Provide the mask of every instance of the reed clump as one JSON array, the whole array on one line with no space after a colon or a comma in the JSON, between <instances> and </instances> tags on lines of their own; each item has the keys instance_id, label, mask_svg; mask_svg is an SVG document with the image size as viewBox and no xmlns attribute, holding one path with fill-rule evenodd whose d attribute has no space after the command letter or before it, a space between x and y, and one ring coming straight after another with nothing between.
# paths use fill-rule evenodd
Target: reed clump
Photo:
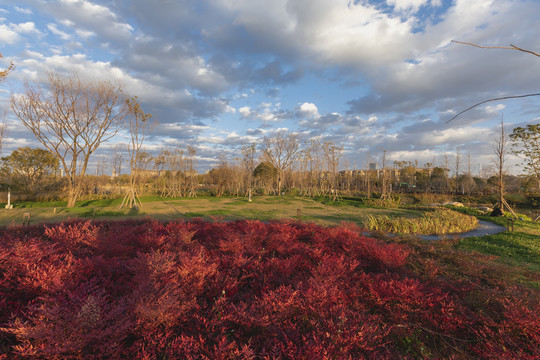
<instances>
[{"instance_id":1,"label":"reed clump","mask_svg":"<svg viewBox=\"0 0 540 360\"><path fill-rule=\"evenodd\" d=\"M378 216L369 215L366 224L366 228L370 230L406 234L418 234L425 235L438 234L457 233L470 231L474 229L478 226L478 218L464 214L445 208L436 208L417 218L392 218L384 215Z\"/></svg>"}]
</instances>

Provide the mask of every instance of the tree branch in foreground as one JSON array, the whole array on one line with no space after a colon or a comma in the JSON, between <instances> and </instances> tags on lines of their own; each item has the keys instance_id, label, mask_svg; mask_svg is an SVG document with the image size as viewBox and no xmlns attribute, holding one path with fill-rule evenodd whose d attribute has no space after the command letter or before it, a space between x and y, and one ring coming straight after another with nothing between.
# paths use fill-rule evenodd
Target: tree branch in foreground
<instances>
[{"instance_id":1,"label":"tree branch in foreground","mask_svg":"<svg viewBox=\"0 0 540 360\"><path fill-rule=\"evenodd\" d=\"M462 114L472 109L485 103L490 102L509 99L517 98L521 98L535 96L540 96L540 93L535 93L531 94L519 95L511 96L507 96L496 98L488 99L471 106L468 108L460 112L444 123L448 123L450 122Z\"/></svg>"},{"instance_id":2,"label":"tree branch in foreground","mask_svg":"<svg viewBox=\"0 0 540 360\"><path fill-rule=\"evenodd\" d=\"M452 41L452 42L462 44L473 46L478 48L487 49L506 49L520 51L532 54L533 55L540 57L540 54L532 51L521 48L518 47L512 44L511 43L509 47L499 46L483 46L472 43L453 40Z\"/></svg>"},{"instance_id":3,"label":"tree branch in foreground","mask_svg":"<svg viewBox=\"0 0 540 360\"><path fill-rule=\"evenodd\" d=\"M488 102L503 100L509 99L529 97L534 96L540 96L540 93L535 93L531 94L519 95L512 96L508 96L496 98L485 100L474 105L460 112L444 123L449 123L458 117L462 114L476 107ZM468 42L464 42L460 41L452 40L452 42L460 44L468 45L479 48L486 49L504 49L520 51L524 52L540 57L540 54L529 50L523 49L511 44L509 47L499 46L483 46Z\"/></svg>"}]
</instances>

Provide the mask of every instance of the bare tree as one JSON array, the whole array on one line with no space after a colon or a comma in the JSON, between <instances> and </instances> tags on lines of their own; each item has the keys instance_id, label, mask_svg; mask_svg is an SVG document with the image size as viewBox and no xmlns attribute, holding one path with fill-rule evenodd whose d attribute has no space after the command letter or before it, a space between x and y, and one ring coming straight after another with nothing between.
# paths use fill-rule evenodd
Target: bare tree
<instances>
[{"instance_id":1,"label":"bare tree","mask_svg":"<svg viewBox=\"0 0 540 360\"><path fill-rule=\"evenodd\" d=\"M121 175L123 160L122 147L118 144L114 146L113 151L112 168L113 166L112 173L113 177L117 177Z\"/></svg>"},{"instance_id":2,"label":"bare tree","mask_svg":"<svg viewBox=\"0 0 540 360\"><path fill-rule=\"evenodd\" d=\"M273 137L264 137L261 147L264 159L272 164L277 170L277 192L281 194L282 183L284 172L291 167L299 155L299 136L296 134L283 132L279 132Z\"/></svg>"},{"instance_id":3,"label":"bare tree","mask_svg":"<svg viewBox=\"0 0 540 360\"><path fill-rule=\"evenodd\" d=\"M226 160L224 156L220 156L220 162L218 166L210 170L207 175L207 179L208 183L212 184L215 190L215 196L220 197L227 193L232 194L232 189L234 186L234 175L235 169Z\"/></svg>"},{"instance_id":4,"label":"bare tree","mask_svg":"<svg viewBox=\"0 0 540 360\"><path fill-rule=\"evenodd\" d=\"M167 167L167 172L165 175L166 184L165 187L167 191L166 194L164 191L164 197L183 197L183 171L185 167L186 159L185 161L184 150L177 148L163 150L162 153L163 159L166 169Z\"/></svg>"},{"instance_id":5,"label":"bare tree","mask_svg":"<svg viewBox=\"0 0 540 360\"><path fill-rule=\"evenodd\" d=\"M74 207L80 192L79 179L85 175L89 159L92 154L101 144L114 136L122 125L127 108L122 91L121 86L110 81L93 81L81 79L76 73L65 77L51 71L48 75L48 88L43 88L40 84L26 82L23 94L12 94L11 99L12 110L25 127L29 129L43 146L58 157L68 179L68 207Z\"/></svg>"},{"instance_id":6,"label":"bare tree","mask_svg":"<svg viewBox=\"0 0 540 360\"><path fill-rule=\"evenodd\" d=\"M303 193L309 196L319 196L322 192L322 182L321 182L323 167L323 152L322 145L319 139L311 139L305 143L304 155L303 157L306 164L305 166L307 174L307 181L308 183L306 191Z\"/></svg>"},{"instance_id":7,"label":"bare tree","mask_svg":"<svg viewBox=\"0 0 540 360\"><path fill-rule=\"evenodd\" d=\"M381 199L387 198L390 196L388 191L387 170L386 159L387 161L387 155L388 151L383 149L382 162L382 172L383 170L382 182Z\"/></svg>"},{"instance_id":8,"label":"bare tree","mask_svg":"<svg viewBox=\"0 0 540 360\"><path fill-rule=\"evenodd\" d=\"M168 152L166 149L162 149L160 153L153 157L154 162L153 167L156 172L155 177L156 177L155 182L155 188L158 193L162 196L165 194L166 188L165 176L163 176L166 165L166 159Z\"/></svg>"},{"instance_id":9,"label":"bare tree","mask_svg":"<svg viewBox=\"0 0 540 360\"><path fill-rule=\"evenodd\" d=\"M253 178L255 154L256 152L256 144L252 143L243 146L241 151L243 156L242 162L246 176L245 182L248 194L248 201L251 202L252 200L252 195L254 184Z\"/></svg>"},{"instance_id":10,"label":"bare tree","mask_svg":"<svg viewBox=\"0 0 540 360\"><path fill-rule=\"evenodd\" d=\"M459 192L459 180L460 168L461 156L459 147L456 148L455 167L455 194L457 195Z\"/></svg>"},{"instance_id":11,"label":"bare tree","mask_svg":"<svg viewBox=\"0 0 540 360\"><path fill-rule=\"evenodd\" d=\"M492 216L499 216L503 215L503 211L505 207L517 218L517 216L511 208L504 198L504 184L503 180L505 160L506 160L507 149L507 145L508 139L506 134L504 128L503 116L501 114L501 118L500 129L498 134L498 138L495 140L494 149L495 157L494 161L496 166L498 170L498 179L497 183L498 191L498 201L494 208L494 211L492 212Z\"/></svg>"},{"instance_id":12,"label":"bare tree","mask_svg":"<svg viewBox=\"0 0 540 360\"><path fill-rule=\"evenodd\" d=\"M336 146L331 142L325 142L323 145L323 151L325 156L326 164L326 172L328 183L328 194L332 197L333 202L340 199L339 193L337 187L337 178L340 158L342 157L343 153L343 147Z\"/></svg>"},{"instance_id":13,"label":"bare tree","mask_svg":"<svg viewBox=\"0 0 540 360\"><path fill-rule=\"evenodd\" d=\"M196 197L195 184L194 185L195 171L195 156L197 151L195 150L197 149L192 146L188 145L187 148L187 175L188 175L190 180L189 185L190 188L188 193L188 197Z\"/></svg>"},{"instance_id":14,"label":"bare tree","mask_svg":"<svg viewBox=\"0 0 540 360\"><path fill-rule=\"evenodd\" d=\"M127 99L126 102L128 109L128 123L130 135L130 141L128 148L130 159L130 186L119 208L125 207L136 208L143 207L137 192L137 188L141 179L141 168L139 163L140 159L142 145L150 125L151 125L149 120L152 115L145 113L140 104L137 97L132 97L134 98Z\"/></svg>"}]
</instances>

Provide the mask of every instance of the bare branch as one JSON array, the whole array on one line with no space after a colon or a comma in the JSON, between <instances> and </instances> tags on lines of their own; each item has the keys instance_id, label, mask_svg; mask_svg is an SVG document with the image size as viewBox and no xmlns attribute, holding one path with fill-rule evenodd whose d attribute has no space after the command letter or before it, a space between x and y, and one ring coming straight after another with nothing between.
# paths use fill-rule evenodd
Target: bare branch
<instances>
[{"instance_id":1,"label":"bare branch","mask_svg":"<svg viewBox=\"0 0 540 360\"><path fill-rule=\"evenodd\" d=\"M525 52L540 57L540 54L532 51L517 47L517 46L510 44L510 46L509 47L499 46L483 46L472 43L453 40L452 41L452 42L462 44L468 45L479 48L486 49L500 49L515 50Z\"/></svg>"},{"instance_id":2,"label":"bare branch","mask_svg":"<svg viewBox=\"0 0 540 360\"><path fill-rule=\"evenodd\" d=\"M531 94L508 96L501 97L488 99L478 103L460 112L453 117L449 120L444 123L448 123L458 117L462 114L483 104L489 102L518 98L530 97L535 96L540 96L540 93L533 93ZM479 48L486 49L499 49L514 50L524 52L540 57L540 54L529 50L523 49L511 44L509 47L499 46L483 46L468 42L464 42L460 41L452 40L452 42L460 44L468 45Z\"/></svg>"},{"instance_id":3,"label":"bare branch","mask_svg":"<svg viewBox=\"0 0 540 360\"><path fill-rule=\"evenodd\" d=\"M540 96L540 93L532 93L534 94L517 95L513 96L509 96L494 98L482 101L460 112L444 123L448 123L460 116L462 114L485 103L490 102L509 99L517 98L521 98L535 96Z\"/></svg>"}]
</instances>

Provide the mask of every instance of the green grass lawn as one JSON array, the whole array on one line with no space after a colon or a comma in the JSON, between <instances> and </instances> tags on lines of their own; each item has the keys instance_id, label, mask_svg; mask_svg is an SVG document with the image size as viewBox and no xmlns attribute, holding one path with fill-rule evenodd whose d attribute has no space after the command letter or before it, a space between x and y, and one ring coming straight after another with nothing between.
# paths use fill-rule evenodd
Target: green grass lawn
<instances>
[{"instance_id":1,"label":"green grass lawn","mask_svg":"<svg viewBox=\"0 0 540 360\"><path fill-rule=\"evenodd\" d=\"M507 265L520 267L540 273L540 223L527 220L514 220L514 231L507 231L494 235L479 237L472 237L463 239L457 244L457 248L466 250L479 252L484 254L497 256L497 261L507 264ZM508 223L508 218L504 217L493 218L491 217L480 217L481 219L493 222L506 227Z\"/></svg>"},{"instance_id":2,"label":"green grass lawn","mask_svg":"<svg viewBox=\"0 0 540 360\"><path fill-rule=\"evenodd\" d=\"M299 197L287 197L266 196L254 197L251 203L245 198L235 198L225 197L221 198L209 197L185 198L162 198L153 196L141 198L143 205L139 210L127 209L120 209L122 198L79 201L75 208L66 208L66 202L25 202L15 203L13 210L0 209L0 225L22 224L23 213L30 213L32 223L41 223L60 222L64 220L78 218L111 219L122 219L144 217L148 216L160 220L172 220L196 218L232 220L245 219L267 221L281 219L298 219L299 214L303 221L313 222L324 226L337 225L344 221L357 223L361 227L370 215L384 215L394 217L417 217L421 215L422 211L407 209L386 209L368 208L357 201L347 200L336 202L324 200Z\"/></svg>"},{"instance_id":3,"label":"green grass lawn","mask_svg":"<svg viewBox=\"0 0 540 360\"><path fill-rule=\"evenodd\" d=\"M461 240L456 248L480 252L489 255L496 255L500 261L512 266L522 266L540 273L540 236L519 231L507 232L494 235L479 237L472 237Z\"/></svg>"}]
</instances>

